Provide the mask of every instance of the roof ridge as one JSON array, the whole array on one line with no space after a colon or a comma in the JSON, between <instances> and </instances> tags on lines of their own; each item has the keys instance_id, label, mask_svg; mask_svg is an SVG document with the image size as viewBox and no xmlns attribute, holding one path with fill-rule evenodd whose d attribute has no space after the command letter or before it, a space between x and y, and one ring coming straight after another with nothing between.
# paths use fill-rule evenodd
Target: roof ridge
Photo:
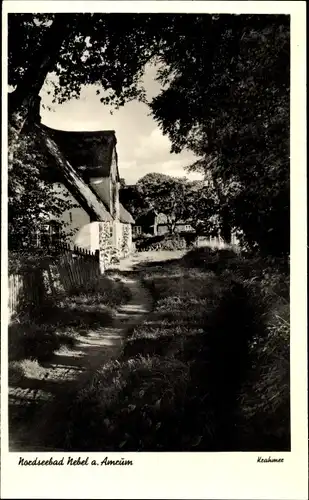
<instances>
[{"instance_id":1,"label":"roof ridge","mask_svg":"<svg viewBox=\"0 0 309 500\"><path fill-rule=\"evenodd\" d=\"M40 122L40 126L50 131L57 132L67 133L72 134L107 134L114 135L116 134L115 130L110 129L106 130L105 129L93 130L65 130L48 126L48 125L41 123Z\"/></svg>"}]
</instances>

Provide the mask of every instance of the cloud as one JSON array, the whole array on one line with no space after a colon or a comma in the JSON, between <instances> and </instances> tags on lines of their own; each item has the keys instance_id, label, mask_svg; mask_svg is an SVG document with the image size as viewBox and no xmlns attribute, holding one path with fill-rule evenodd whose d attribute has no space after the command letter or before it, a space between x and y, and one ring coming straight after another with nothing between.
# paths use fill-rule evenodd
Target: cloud
<instances>
[{"instance_id":1,"label":"cloud","mask_svg":"<svg viewBox=\"0 0 309 500\"><path fill-rule=\"evenodd\" d=\"M120 162L119 165L120 177L125 178L127 184L134 184L141 178L146 174L155 172L158 173L164 173L176 177L186 177L191 180L202 179L202 176L199 174L188 174L184 168L189 164L186 158L174 158L158 163L149 163L139 164L135 159L130 162Z\"/></svg>"},{"instance_id":2,"label":"cloud","mask_svg":"<svg viewBox=\"0 0 309 500\"><path fill-rule=\"evenodd\" d=\"M137 160L142 160L154 158L157 162L158 159L165 158L170 154L171 143L166 135L165 137L157 126L148 136L143 136L139 138L139 142L137 146L134 150L134 155Z\"/></svg>"},{"instance_id":3,"label":"cloud","mask_svg":"<svg viewBox=\"0 0 309 500\"><path fill-rule=\"evenodd\" d=\"M51 88L47 81L41 93L43 104L52 106L53 111L41 108L42 122L55 129L68 130L115 130L116 134L120 176L124 178L128 184L134 183L145 174L155 172L165 173L174 176L186 176L190 178L197 178L197 176L188 175L183 168L193 162L195 158L193 154L185 151L177 155L170 153L171 144L167 136L164 136L152 117L148 106L140 102L132 101L110 114L112 107L101 104L99 100L100 96L96 95L97 87L91 86L83 87L80 98L70 100L60 105L51 103L52 95L47 93ZM157 69L150 65L143 76L148 99L160 92L160 84L155 79ZM50 75L51 81L54 76Z\"/></svg>"}]
</instances>

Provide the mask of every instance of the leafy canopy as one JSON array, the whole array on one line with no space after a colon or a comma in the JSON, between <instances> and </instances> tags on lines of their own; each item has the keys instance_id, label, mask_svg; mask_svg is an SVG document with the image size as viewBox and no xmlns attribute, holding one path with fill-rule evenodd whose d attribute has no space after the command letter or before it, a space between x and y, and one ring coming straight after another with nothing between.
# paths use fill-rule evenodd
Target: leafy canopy
<instances>
[{"instance_id":1,"label":"leafy canopy","mask_svg":"<svg viewBox=\"0 0 309 500\"><path fill-rule=\"evenodd\" d=\"M123 105L126 100L144 96L143 90L139 83L145 64L157 53L162 42L160 29L168 25L168 17L160 17L159 26L157 24L158 19L155 15L141 14L70 14L49 14L45 15L21 14L10 14L8 32L9 51L8 70L9 85L20 87L26 74L34 62L38 67L44 58L51 59L50 65L46 67L49 72L53 72L57 77L53 90L54 98L59 102L79 96L82 85L99 84L102 91L108 91L109 95L102 95L101 102L108 103L112 101L115 105ZM46 46L50 41L48 37L52 29L56 29L62 39L54 54L53 46ZM33 72L32 85L36 84L36 76Z\"/></svg>"},{"instance_id":2,"label":"leafy canopy","mask_svg":"<svg viewBox=\"0 0 309 500\"><path fill-rule=\"evenodd\" d=\"M175 37L161 57L162 69L160 73L160 81L169 85L150 103L153 115L172 142L172 150L177 152L187 147L201 158L191 169L207 172L216 184L220 198L220 208L224 207L225 223L242 231L246 242L252 248L257 247L265 253L279 254L289 252L289 59L289 16L222 15L193 17L188 30L188 37Z\"/></svg>"}]
</instances>

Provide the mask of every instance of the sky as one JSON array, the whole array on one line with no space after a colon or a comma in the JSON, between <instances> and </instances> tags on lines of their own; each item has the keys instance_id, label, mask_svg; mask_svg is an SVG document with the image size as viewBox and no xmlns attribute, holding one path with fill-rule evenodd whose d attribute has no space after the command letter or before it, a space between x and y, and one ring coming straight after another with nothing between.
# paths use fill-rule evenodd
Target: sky
<instances>
[{"instance_id":1,"label":"sky","mask_svg":"<svg viewBox=\"0 0 309 500\"><path fill-rule=\"evenodd\" d=\"M110 114L112 108L101 103L95 91L99 87L92 86L84 87L78 100L73 99L62 104L52 104L52 98L48 93L48 78L40 94L42 99L41 104L50 106L52 110L41 108L42 123L53 128L64 130L86 130L90 131L99 130L115 130L117 141L117 148L120 177L124 178L127 184L134 184L142 177L148 173L157 172L179 177L185 176L191 179L201 179L200 174L188 174L183 168L193 163L196 158L188 151L177 154L170 154L171 144L167 136L163 136L157 124L150 115L150 110L147 105L136 101L129 102L119 109ZM156 71L155 66L147 66L143 77L148 100L158 94L160 90L160 84L155 81Z\"/></svg>"}]
</instances>

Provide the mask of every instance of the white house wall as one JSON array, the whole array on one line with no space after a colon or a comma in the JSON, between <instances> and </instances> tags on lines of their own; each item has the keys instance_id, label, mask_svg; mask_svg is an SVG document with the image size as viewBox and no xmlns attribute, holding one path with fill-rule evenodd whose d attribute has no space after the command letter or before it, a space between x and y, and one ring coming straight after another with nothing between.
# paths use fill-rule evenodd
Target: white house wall
<instances>
[{"instance_id":1,"label":"white house wall","mask_svg":"<svg viewBox=\"0 0 309 500\"><path fill-rule=\"evenodd\" d=\"M78 247L89 250L93 252L99 249L99 231L100 233L99 225L100 223L95 221L95 222L88 223L80 228L76 234L74 238L74 245L78 246Z\"/></svg>"},{"instance_id":2,"label":"white house wall","mask_svg":"<svg viewBox=\"0 0 309 500\"><path fill-rule=\"evenodd\" d=\"M63 230L67 237L69 243L74 243L75 237L79 230L85 225L90 223L90 217L88 213L80 206L76 200L69 191L63 184L59 183L54 183L53 188L56 196L60 197L65 200L79 206L74 206L74 208L70 208L69 210L65 210L59 218L58 221L63 224Z\"/></svg>"}]
</instances>

